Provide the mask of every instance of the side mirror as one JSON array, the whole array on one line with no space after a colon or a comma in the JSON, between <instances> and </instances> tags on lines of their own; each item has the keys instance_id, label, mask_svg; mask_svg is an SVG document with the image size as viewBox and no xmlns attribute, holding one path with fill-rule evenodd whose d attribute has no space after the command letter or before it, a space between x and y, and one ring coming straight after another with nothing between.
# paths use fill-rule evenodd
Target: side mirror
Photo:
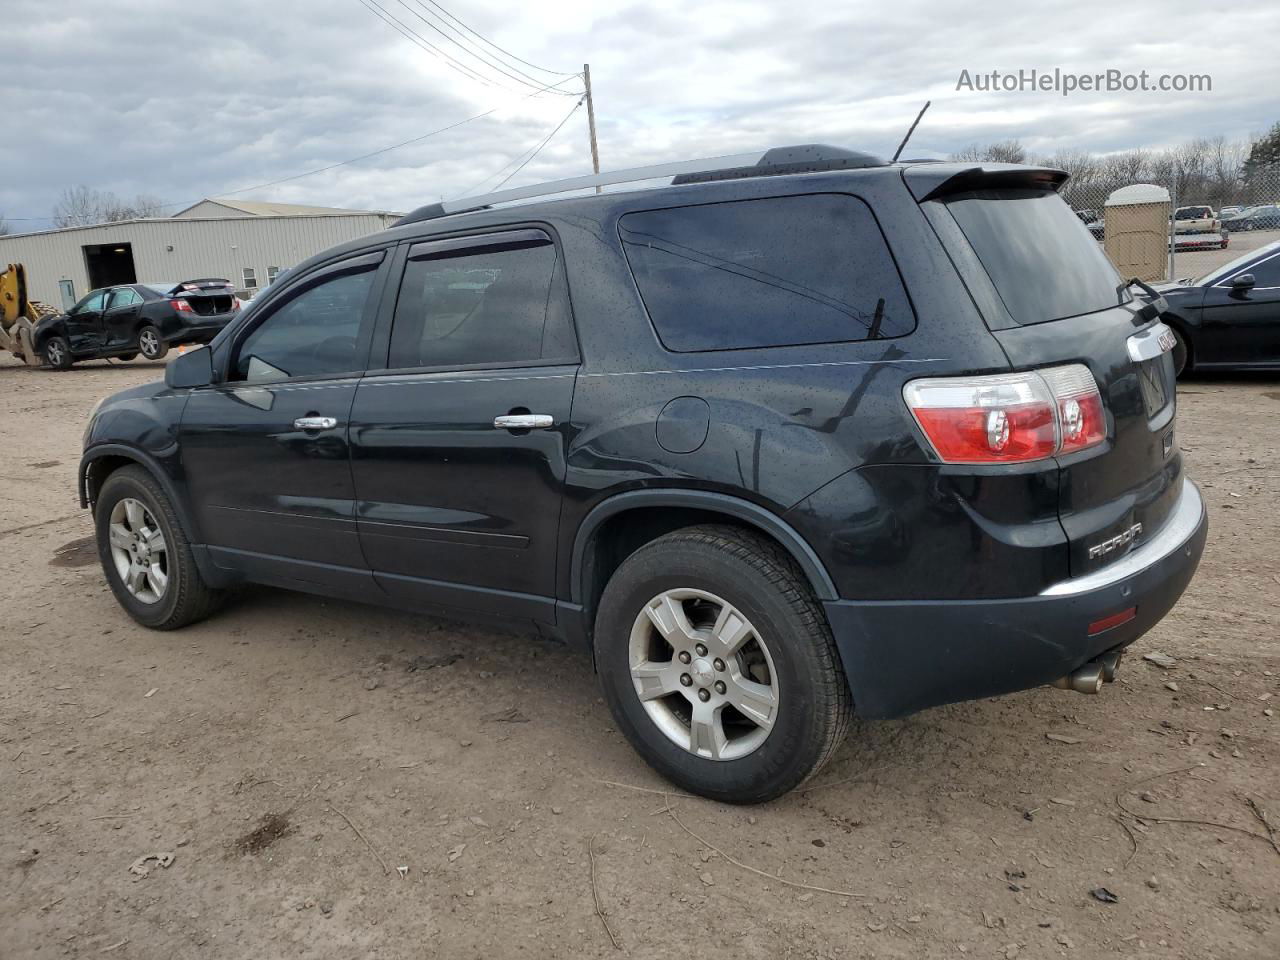
<instances>
[{"instance_id":1,"label":"side mirror","mask_svg":"<svg viewBox=\"0 0 1280 960\"><path fill-rule=\"evenodd\" d=\"M1237 276L1232 281L1232 290L1245 291L1253 288L1257 284L1254 275L1245 273Z\"/></svg>"},{"instance_id":2,"label":"side mirror","mask_svg":"<svg viewBox=\"0 0 1280 960\"><path fill-rule=\"evenodd\" d=\"M165 372L165 385L172 389L192 388L211 385L214 380L214 375L211 350L206 346L201 346L176 357L167 364Z\"/></svg>"}]
</instances>

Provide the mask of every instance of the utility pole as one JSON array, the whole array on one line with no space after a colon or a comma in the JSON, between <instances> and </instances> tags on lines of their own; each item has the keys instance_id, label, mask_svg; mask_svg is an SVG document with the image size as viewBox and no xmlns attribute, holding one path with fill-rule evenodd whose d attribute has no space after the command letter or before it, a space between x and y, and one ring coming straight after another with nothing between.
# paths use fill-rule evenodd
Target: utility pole
<instances>
[{"instance_id":1,"label":"utility pole","mask_svg":"<svg viewBox=\"0 0 1280 960\"><path fill-rule=\"evenodd\" d=\"M588 112L589 132L591 153L594 173L598 175L600 170L595 121L594 107L592 93L589 64L584 64L583 76L585 89L585 96ZM595 186L596 194L601 192L600 186Z\"/></svg>"}]
</instances>

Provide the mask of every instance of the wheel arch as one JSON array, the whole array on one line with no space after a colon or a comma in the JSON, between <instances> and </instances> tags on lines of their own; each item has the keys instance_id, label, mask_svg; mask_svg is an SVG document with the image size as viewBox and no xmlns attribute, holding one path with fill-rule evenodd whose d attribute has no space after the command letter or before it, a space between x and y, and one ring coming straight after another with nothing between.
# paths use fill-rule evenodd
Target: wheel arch
<instances>
[{"instance_id":1,"label":"wheel arch","mask_svg":"<svg viewBox=\"0 0 1280 960\"><path fill-rule=\"evenodd\" d=\"M42 353L45 345L50 338L56 336L60 336L67 340L65 326L60 322L49 324L42 329L37 328L33 333L32 340L32 345L35 350Z\"/></svg>"},{"instance_id":2,"label":"wheel arch","mask_svg":"<svg viewBox=\"0 0 1280 960\"><path fill-rule=\"evenodd\" d=\"M111 474L124 467L134 465L142 466L162 488L173 507L188 541L194 544L200 543L198 531L185 499L180 494L177 487L159 462L151 455L137 448L123 444L110 443L94 446L82 456L78 477L79 502L82 508L92 508L103 485Z\"/></svg>"},{"instance_id":3,"label":"wheel arch","mask_svg":"<svg viewBox=\"0 0 1280 960\"><path fill-rule=\"evenodd\" d=\"M777 514L755 503L722 493L696 490L636 490L615 494L594 507L581 522L575 536L570 564L570 602L583 611L583 624L589 637L594 612L606 583L623 560L642 545L674 530L705 523L725 523L762 534L780 545L796 562L820 601L838 599L837 588L819 557L801 535Z\"/></svg>"}]
</instances>

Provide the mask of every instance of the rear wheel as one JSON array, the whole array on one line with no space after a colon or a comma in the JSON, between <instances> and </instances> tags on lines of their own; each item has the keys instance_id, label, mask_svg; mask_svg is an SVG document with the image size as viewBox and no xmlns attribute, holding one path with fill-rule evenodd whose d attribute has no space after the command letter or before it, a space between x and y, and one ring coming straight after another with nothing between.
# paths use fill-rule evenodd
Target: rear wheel
<instances>
[{"instance_id":1,"label":"rear wheel","mask_svg":"<svg viewBox=\"0 0 1280 960\"><path fill-rule=\"evenodd\" d=\"M44 345L43 352L46 363L51 367L58 370L65 370L71 367L73 360L68 341L63 336L55 336L48 339Z\"/></svg>"},{"instance_id":2,"label":"rear wheel","mask_svg":"<svg viewBox=\"0 0 1280 960\"><path fill-rule=\"evenodd\" d=\"M762 802L786 793L819 770L842 740L852 713L851 697L825 617L802 574L788 555L765 537L731 527L701 526L678 531L649 543L627 558L613 575L602 596L595 631L597 664L605 696L623 734L653 767L683 789L732 804Z\"/></svg>"},{"instance_id":3,"label":"rear wheel","mask_svg":"<svg viewBox=\"0 0 1280 960\"><path fill-rule=\"evenodd\" d=\"M138 340L139 350L144 357L149 360L160 360L168 353L168 347L157 328L149 324L139 329Z\"/></svg>"},{"instance_id":4,"label":"rear wheel","mask_svg":"<svg viewBox=\"0 0 1280 960\"><path fill-rule=\"evenodd\" d=\"M131 617L144 626L164 630L175 629L206 617L218 606L222 595L203 581L170 501L154 478L143 467L129 466L110 474L95 504L95 523L98 549L104 572L116 599Z\"/></svg>"}]
</instances>

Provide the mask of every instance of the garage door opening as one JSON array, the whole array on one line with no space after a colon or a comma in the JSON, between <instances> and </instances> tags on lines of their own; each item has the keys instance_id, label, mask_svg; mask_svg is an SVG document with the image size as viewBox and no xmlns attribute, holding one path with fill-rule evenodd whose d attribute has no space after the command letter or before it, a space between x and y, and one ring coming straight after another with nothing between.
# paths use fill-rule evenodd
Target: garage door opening
<instances>
[{"instance_id":1,"label":"garage door opening","mask_svg":"<svg viewBox=\"0 0 1280 960\"><path fill-rule=\"evenodd\" d=\"M127 243L86 245L83 248L90 289L137 282L131 244Z\"/></svg>"}]
</instances>

